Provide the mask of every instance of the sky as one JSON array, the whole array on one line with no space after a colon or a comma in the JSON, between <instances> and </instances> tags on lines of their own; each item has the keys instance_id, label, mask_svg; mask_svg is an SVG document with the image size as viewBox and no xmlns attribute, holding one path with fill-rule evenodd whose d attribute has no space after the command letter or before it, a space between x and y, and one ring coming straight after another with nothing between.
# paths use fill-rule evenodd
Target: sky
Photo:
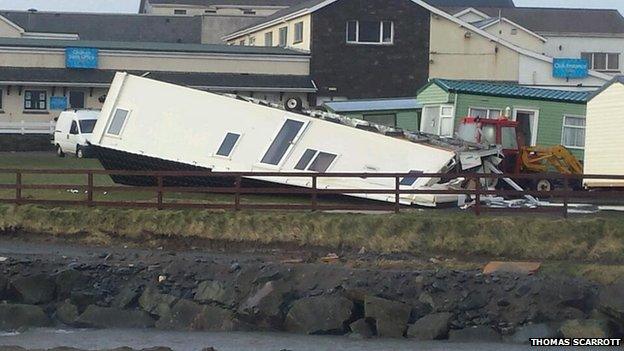
<instances>
[{"instance_id":1,"label":"sky","mask_svg":"<svg viewBox=\"0 0 624 351\"><path fill-rule=\"evenodd\" d=\"M0 0L0 9L7 10L27 10L31 8L35 8L41 11L60 11L83 12L117 12L136 13L138 9L139 0ZM559 7L578 7L617 8L624 14L624 0L514 0L517 6L536 6Z\"/></svg>"}]
</instances>

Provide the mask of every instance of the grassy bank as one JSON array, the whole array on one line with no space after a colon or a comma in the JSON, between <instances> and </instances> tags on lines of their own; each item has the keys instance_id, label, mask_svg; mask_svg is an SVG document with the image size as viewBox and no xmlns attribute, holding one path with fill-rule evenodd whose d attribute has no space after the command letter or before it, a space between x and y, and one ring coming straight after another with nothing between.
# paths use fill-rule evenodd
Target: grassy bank
<instances>
[{"instance_id":1,"label":"grassy bank","mask_svg":"<svg viewBox=\"0 0 624 351\"><path fill-rule=\"evenodd\" d=\"M249 212L226 212L183 210L137 210L123 209L53 208L33 206L0 206L0 230L4 232L18 231L49 234L54 236L91 238L103 241L117 238L146 241L156 237L179 238L192 238L256 244L276 244L311 245L332 248L364 248L377 252L407 252L419 255L453 255L460 258L473 256L495 258L553 260L574 260L582 262L624 262L624 216L603 216L581 217L567 220L549 217L503 216L476 218L473 214L442 211L428 211L399 214L303 213Z\"/></svg>"}]
</instances>

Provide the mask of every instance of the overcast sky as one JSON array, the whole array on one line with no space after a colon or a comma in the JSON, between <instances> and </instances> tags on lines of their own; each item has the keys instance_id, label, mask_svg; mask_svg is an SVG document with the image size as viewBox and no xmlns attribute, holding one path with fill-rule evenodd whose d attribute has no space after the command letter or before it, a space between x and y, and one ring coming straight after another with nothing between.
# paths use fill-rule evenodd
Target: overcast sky
<instances>
[{"instance_id":1,"label":"overcast sky","mask_svg":"<svg viewBox=\"0 0 624 351\"><path fill-rule=\"evenodd\" d=\"M136 13L138 8L139 0L0 0L0 9L9 10L26 10L31 8L35 8L42 11L63 11L86 12L123 12ZM617 8L624 14L624 0L514 0L517 6L541 6L564 7L580 7Z\"/></svg>"}]
</instances>

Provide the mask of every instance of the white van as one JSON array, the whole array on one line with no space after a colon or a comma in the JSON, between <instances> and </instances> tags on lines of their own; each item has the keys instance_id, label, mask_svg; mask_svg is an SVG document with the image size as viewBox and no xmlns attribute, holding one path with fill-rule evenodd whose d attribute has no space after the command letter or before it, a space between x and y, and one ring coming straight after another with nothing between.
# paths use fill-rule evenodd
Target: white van
<instances>
[{"instance_id":1,"label":"white van","mask_svg":"<svg viewBox=\"0 0 624 351\"><path fill-rule=\"evenodd\" d=\"M101 111L93 110L69 110L61 113L57 120L54 135L54 142L58 157L64 157L66 153L74 154L78 158L82 158L88 155L88 142L90 138Z\"/></svg>"}]
</instances>

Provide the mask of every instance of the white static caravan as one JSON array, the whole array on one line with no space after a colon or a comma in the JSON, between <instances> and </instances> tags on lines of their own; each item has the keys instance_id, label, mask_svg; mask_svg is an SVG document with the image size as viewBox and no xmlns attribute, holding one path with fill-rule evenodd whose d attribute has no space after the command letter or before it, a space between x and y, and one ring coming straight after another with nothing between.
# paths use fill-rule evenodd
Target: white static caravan
<instances>
[{"instance_id":1,"label":"white static caravan","mask_svg":"<svg viewBox=\"0 0 624 351\"><path fill-rule=\"evenodd\" d=\"M213 171L306 172L409 172L442 173L456 167L459 159L457 151L450 148L419 143L296 113L217 94L201 91L117 72L92 137L92 145L105 168L112 169L152 170L180 170L208 169ZM317 187L341 189L394 188L394 179L318 178ZM417 195L403 195L400 200L404 204L435 206L437 202L456 200L456 196L448 197ZM405 188L441 188L437 179L419 178L402 182ZM311 178L278 178L255 179L294 186L311 187ZM356 196L385 201L394 201L394 195L361 194Z\"/></svg>"},{"instance_id":2,"label":"white static caravan","mask_svg":"<svg viewBox=\"0 0 624 351\"><path fill-rule=\"evenodd\" d=\"M584 174L624 175L624 162L622 158L624 150L624 77L620 76L615 78L593 94L587 104L585 149L584 158ZM624 187L624 180L596 179L584 179L584 185L589 188Z\"/></svg>"}]
</instances>

